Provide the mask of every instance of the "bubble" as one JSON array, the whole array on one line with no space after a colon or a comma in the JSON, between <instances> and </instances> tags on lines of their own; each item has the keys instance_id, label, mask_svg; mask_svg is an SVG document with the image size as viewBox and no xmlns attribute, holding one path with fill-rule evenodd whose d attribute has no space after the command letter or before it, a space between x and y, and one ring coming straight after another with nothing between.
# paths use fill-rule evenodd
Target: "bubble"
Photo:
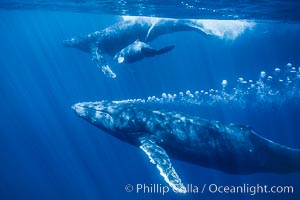
<instances>
[{"instance_id":1,"label":"bubble","mask_svg":"<svg viewBox=\"0 0 300 200\"><path fill-rule=\"evenodd\" d=\"M292 79L291 81L290 77L286 77L288 78L286 79L288 84L291 84L292 83Z\"/></svg>"},{"instance_id":2,"label":"bubble","mask_svg":"<svg viewBox=\"0 0 300 200\"><path fill-rule=\"evenodd\" d=\"M193 98L195 96L189 91L191 90L187 90L186 93L186 94L189 98Z\"/></svg>"},{"instance_id":3,"label":"bubble","mask_svg":"<svg viewBox=\"0 0 300 200\"><path fill-rule=\"evenodd\" d=\"M286 67L289 68L293 67L292 66L292 64L291 63L287 63Z\"/></svg>"},{"instance_id":4,"label":"bubble","mask_svg":"<svg viewBox=\"0 0 300 200\"><path fill-rule=\"evenodd\" d=\"M223 88L224 89L227 85L228 84L227 80L222 80L221 84Z\"/></svg>"},{"instance_id":5,"label":"bubble","mask_svg":"<svg viewBox=\"0 0 300 200\"><path fill-rule=\"evenodd\" d=\"M276 74L279 74L281 70L280 68L275 68L274 71Z\"/></svg>"},{"instance_id":6,"label":"bubble","mask_svg":"<svg viewBox=\"0 0 300 200\"><path fill-rule=\"evenodd\" d=\"M266 76L266 72L262 71L261 70L260 77L260 78L264 78Z\"/></svg>"},{"instance_id":7,"label":"bubble","mask_svg":"<svg viewBox=\"0 0 300 200\"><path fill-rule=\"evenodd\" d=\"M205 106L216 106L220 105L224 106L231 105L239 106L243 108L260 105L268 106L269 105L273 106L274 104L278 105L287 102L292 99L300 102L300 93L299 91L300 87L299 83L300 77L300 68L291 67L289 68L282 68L286 70L281 70L277 67L273 69L273 76L269 75L264 71L261 71L259 79L246 81L245 79L241 77L237 79L236 87L231 88L226 88L226 93L224 89L228 84L227 80L222 80L221 84L223 89L220 93L218 89L200 90L192 93L189 89L185 92L179 92L178 94L162 93L161 98L157 98L154 96L149 96L146 101L149 102L163 104L168 103L172 103L184 105L189 104ZM132 102L146 102L142 99L133 99Z\"/></svg>"},{"instance_id":8,"label":"bubble","mask_svg":"<svg viewBox=\"0 0 300 200\"><path fill-rule=\"evenodd\" d=\"M296 68L294 67L292 67L290 71L291 75L294 76L297 74Z\"/></svg>"}]
</instances>

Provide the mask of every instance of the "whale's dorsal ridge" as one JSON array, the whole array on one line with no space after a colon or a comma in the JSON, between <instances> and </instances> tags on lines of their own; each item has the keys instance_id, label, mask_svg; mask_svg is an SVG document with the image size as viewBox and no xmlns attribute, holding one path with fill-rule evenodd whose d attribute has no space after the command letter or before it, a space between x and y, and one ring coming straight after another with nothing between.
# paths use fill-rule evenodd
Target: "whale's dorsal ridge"
<instances>
[{"instance_id":1,"label":"whale's dorsal ridge","mask_svg":"<svg viewBox=\"0 0 300 200\"><path fill-rule=\"evenodd\" d=\"M157 168L160 172L160 174L173 190L174 191L180 193L187 193L186 189L177 173L173 167L169 157L165 150L161 147L157 145L155 141L149 137L145 136L143 136L139 138L140 142L140 147L146 154L150 160L151 163L155 164Z\"/></svg>"}]
</instances>

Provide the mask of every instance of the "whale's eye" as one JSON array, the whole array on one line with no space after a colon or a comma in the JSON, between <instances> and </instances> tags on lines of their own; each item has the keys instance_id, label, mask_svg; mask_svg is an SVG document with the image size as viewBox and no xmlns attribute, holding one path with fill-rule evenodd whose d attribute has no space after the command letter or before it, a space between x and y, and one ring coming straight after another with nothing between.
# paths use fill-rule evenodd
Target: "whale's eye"
<instances>
[{"instance_id":1,"label":"whale's eye","mask_svg":"<svg viewBox=\"0 0 300 200\"><path fill-rule=\"evenodd\" d=\"M124 57L120 56L122 57L118 57L118 59L117 59L119 64L124 62Z\"/></svg>"}]
</instances>

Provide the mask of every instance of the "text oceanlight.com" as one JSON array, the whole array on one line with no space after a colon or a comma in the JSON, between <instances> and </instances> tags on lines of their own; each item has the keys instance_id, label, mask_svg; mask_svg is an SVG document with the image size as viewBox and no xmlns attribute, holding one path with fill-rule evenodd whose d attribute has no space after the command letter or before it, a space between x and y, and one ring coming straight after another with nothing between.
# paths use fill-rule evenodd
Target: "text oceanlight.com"
<instances>
[{"instance_id":1,"label":"text oceanlight.com","mask_svg":"<svg viewBox=\"0 0 300 200\"><path fill-rule=\"evenodd\" d=\"M186 193L195 194L202 194L206 193L217 194L247 194L251 195L262 194L294 194L294 186L264 185L260 184L252 185L248 184L234 185L222 185L211 183L213 184L205 184L201 185L189 184L185 185L186 189ZM129 184L125 185L125 192L131 192L139 194L159 194L163 195L167 194L171 192L177 192L172 190L169 186L160 184L143 184L137 183L139 184Z\"/></svg>"}]
</instances>

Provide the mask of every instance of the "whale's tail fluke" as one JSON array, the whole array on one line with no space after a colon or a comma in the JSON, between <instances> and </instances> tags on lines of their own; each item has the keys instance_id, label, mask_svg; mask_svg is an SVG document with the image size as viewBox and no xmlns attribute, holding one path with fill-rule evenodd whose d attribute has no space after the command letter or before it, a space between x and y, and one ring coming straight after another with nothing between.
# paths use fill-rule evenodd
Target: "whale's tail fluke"
<instances>
[{"instance_id":1,"label":"whale's tail fluke","mask_svg":"<svg viewBox=\"0 0 300 200\"><path fill-rule=\"evenodd\" d=\"M285 173L300 172L300 150L287 147L279 145L281 146L274 150L274 156L271 160L271 157L270 160L274 163L269 167L271 168L270 171L272 171L276 173ZM277 166L276 164L274 165L277 161ZM275 157L276 155L277 157L277 158Z\"/></svg>"},{"instance_id":2,"label":"whale's tail fluke","mask_svg":"<svg viewBox=\"0 0 300 200\"><path fill-rule=\"evenodd\" d=\"M281 145L265 138L254 133L250 135L252 140L254 137L254 139L258 148L259 146L259 152L256 157L260 159L257 160L258 165L257 172L265 172L278 173L282 174L287 173L300 172L300 150Z\"/></svg>"},{"instance_id":3,"label":"whale's tail fluke","mask_svg":"<svg viewBox=\"0 0 300 200\"><path fill-rule=\"evenodd\" d=\"M151 57L157 55L163 54L168 52L172 50L175 46L173 45L169 46L167 46L162 48L158 50L157 50L150 48L141 48L141 50L144 56L147 57Z\"/></svg>"},{"instance_id":4,"label":"whale's tail fluke","mask_svg":"<svg viewBox=\"0 0 300 200\"><path fill-rule=\"evenodd\" d=\"M169 51L170 51L176 47L173 45L170 46L167 46L162 48L157 51L157 55L165 53Z\"/></svg>"}]
</instances>

